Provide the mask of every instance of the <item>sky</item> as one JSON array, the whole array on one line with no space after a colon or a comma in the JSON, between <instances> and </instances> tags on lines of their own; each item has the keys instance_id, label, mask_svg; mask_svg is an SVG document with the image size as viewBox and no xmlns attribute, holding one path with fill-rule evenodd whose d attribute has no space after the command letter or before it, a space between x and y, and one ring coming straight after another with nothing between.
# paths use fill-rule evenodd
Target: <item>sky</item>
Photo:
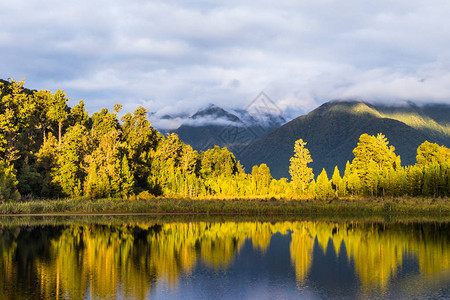
<instances>
[{"instance_id":1,"label":"sky","mask_svg":"<svg viewBox=\"0 0 450 300\"><path fill-rule=\"evenodd\" d=\"M189 115L211 103L226 108L244 108L263 91L279 109L287 114L301 114L309 111L326 101L340 99L356 99L397 104L412 101L420 103L441 102L450 104L450 1L380 0L376 1L336 0L221 1L67 0L17 0L0 2L0 78L25 79L25 86L33 89L64 90L71 99L68 105L73 105L83 98L90 114L104 107L111 109L115 103L123 103L123 112L131 112L140 105L155 113L155 118L167 114Z\"/></svg>"}]
</instances>

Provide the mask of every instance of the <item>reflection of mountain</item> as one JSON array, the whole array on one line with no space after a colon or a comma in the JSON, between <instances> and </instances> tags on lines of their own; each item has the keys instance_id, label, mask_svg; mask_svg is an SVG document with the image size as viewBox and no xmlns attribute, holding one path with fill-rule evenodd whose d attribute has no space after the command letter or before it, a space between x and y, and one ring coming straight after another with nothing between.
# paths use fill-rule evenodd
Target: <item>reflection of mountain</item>
<instances>
[{"instance_id":1,"label":"reflection of mountain","mask_svg":"<svg viewBox=\"0 0 450 300\"><path fill-rule=\"evenodd\" d=\"M285 119L278 114L272 114L264 111L244 110L226 110L212 104L207 107L200 110L184 121L182 125L172 132L177 133L181 141L191 145L194 149L202 151L212 148L216 145L227 148L237 153L254 140L263 136L263 135L285 123Z\"/></svg>"},{"instance_id":2,"label":"reflection of mountain","mask_svg":"<svg viewBox=\"0 0 450 300\"><path fill-rule=\"evenodd\" d=\"M359 136L364 133L375 135L380 132L385 135L401 157L403 165L415 164L416 148L426 140L450 147L450 105L428 105L420 107L412 103L408 103L402 106L371 105L363 102L355 101L345 102L328 102L306 115L298 117L266 135L262 138L253 142L240 153L239 158L248 171L255 165L266 163L270 168L272 175L277 178L288 177L289 160L293 153L294 142L300 138L307 142L306 146L310 151L313 161L311 165L316 176L324 168L331 177L334 166L338 165L341 175L345 168L345 163L353 159L352 151L356 146Z\"/></svg>"},{"instance_id":3,"label":"reflection of mountain","mask_svg":"<svg viewBox=\"0 0 450 300\"><path fill-rule=\"evenodd\" d=\"M297 287L314 285L328 296L339 295L359 298L361 292L370 299L370 293L387 292L399 277L400 282L406 278L402 272L409 272L424 279L430 278L444 286L448 285L450 270L450 229L448 223L402 224L371 224L322 222L242 223L199 223L148 224L113 226L73 225L69 227L51 227L3 228L0 237L0 299L38 298L43 299L67 298L76 299L91 298L112 299L119 298L146 299L162 283L184 291L180 283L184 277L190 278L189 285L205 289L204 282L195 281L201 278L222 291L240 294L242 288L247 289L248 276L270 280L263 284L282 282L287 290L291 286L292 297L298 292ZM413 292L429 292L427 285ZM197 268L205 268L198 273ZM215 280L220 280L220 288ZM213 291L198 291L205 293Z\"/></svg>"}]
</instances>

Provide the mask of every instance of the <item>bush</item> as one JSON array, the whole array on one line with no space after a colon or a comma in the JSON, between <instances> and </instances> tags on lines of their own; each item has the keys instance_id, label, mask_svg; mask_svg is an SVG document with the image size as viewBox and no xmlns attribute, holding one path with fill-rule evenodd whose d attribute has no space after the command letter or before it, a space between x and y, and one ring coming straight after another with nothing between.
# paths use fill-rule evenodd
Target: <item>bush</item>
<instances>
[{"instance_id":1,"label":"bush","mask_svg":"<svg viewBox=\"0 0 450 300\"><path fill-rule=\"evenodd\" d=\"M151 194L151 193L147 191L144 191L140 193L135 197L138 200L146 200L155 198L155 196Z\"/></svg>"},{"instance_id":2,"label":"bush","mask_svg":"<svg viewBox=\"0 0 450 300\"><path fill-rule=\"evenodd\" d=\"M17 185L18 183L16 179L15 171L12 165L3 160L0 160L0 202L11 201L15 201L20 199L20 194L17 190Z\"/></svg>"}]
</instances>

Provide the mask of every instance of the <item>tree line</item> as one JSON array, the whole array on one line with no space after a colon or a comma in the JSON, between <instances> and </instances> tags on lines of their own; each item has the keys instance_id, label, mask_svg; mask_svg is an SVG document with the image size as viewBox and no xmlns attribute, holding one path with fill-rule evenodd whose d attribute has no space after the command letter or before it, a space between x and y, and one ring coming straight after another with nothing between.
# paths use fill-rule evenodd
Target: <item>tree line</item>
<instances>
[{"instance_id":1,"label":"tree line","mask_svg":"<svg viewBox=\"0 0 450 300\"><path fill-rule=\"evenodd\" d=\"M163 135L153 128L147 117L147 110L141 107L119 119L118 114L123 106L115 104L112 112L105 108L89 116L81 99L73 108L66 105L69 99L63 91L59 90L54 93L46 90L33 91L23 88L24 81L11 81L0 83L0 201L7 201L61 197L82 198L148 198L154 196L179 197L238 197L273 196L291 198L319 198L385 196L416 196L447 197L450 193L450 148L425 141L417 150L417 163L412 166L401 166L401 160L384 135L371 136L366 134L360 136L357 147L353 150L354 158L352 162L348 162L343 173L336 167L331 177L323 170L316 178L308 164L312 162L311 156L303 140L296 140L289 170L291 178L273 179L266 164L252 167L251 173L246 173L243 167L231 152L218 146L200 153L180 141L176 134Z\"/></svg>"}]
</instances>

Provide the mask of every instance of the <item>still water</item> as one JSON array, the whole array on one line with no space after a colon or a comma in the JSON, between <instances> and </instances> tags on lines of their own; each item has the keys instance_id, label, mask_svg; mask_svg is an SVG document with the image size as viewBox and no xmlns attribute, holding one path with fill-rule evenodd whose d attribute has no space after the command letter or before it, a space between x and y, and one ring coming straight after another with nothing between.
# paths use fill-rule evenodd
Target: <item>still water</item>
<instances>
[{"instance_id":1,"label":"still water","mask_svg":"<svg viewBox=\"0 0 450 300\"><path fill-rule=\"evenodd\" d=\"M334 299L338 298L359 299L450 299L450 224L433 222L415 223L297 221L293 222L182 222L173 223L143 222L128 222L119 225L82 223L78 224L21 226L8 224L0 226L0 299L300 299Z\"/></svg>"}]
</instances>

